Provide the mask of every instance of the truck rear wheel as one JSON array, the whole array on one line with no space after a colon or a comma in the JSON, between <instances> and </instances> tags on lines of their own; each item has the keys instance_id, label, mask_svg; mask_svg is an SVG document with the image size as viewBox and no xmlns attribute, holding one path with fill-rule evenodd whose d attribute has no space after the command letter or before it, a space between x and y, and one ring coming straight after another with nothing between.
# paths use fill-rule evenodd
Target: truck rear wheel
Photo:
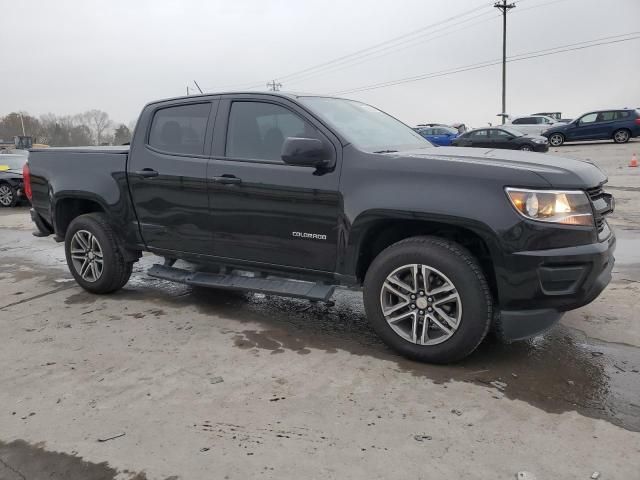
<instances>
[{"instance_id":1,"label":"truck rear wheel","mask_svg":"<svg viewBox=\"0 0 640 480\"><path fill-rule=\"evenodd\" d=\"M133 262L126 262L114 232L107 220L105 215L101 213L91 213L78 216L70 223L65 236L65 250L67 262L70 271L79 285L86 290L93 293L110 293L123 287L128 281L132 272Z\"/></svg>"},{"instance_id":2,"label":"truck rear wheel","mask_svg":"<svg viewBox=\"0 0 640 480\"><path fill-rule=\"evenodd\" d=\"M364 284L364 304L368 318L373 327L386 344L403 355L416 360L434 363L447 363L459 360L473 352L485 337L491 323L493 302L487 282L481 269L474 257L465 249L456 243L436 237L413 237L391 245L375 258L367 272Z\"/></svg>"}]
</instances>

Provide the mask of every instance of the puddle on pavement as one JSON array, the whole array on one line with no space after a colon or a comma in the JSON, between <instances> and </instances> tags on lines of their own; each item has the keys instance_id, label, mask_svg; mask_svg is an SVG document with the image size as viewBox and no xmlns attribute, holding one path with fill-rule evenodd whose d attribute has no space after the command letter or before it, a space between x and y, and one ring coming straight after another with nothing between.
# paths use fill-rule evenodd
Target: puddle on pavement
<instances>
[{"instance_id":1,"label":"puddle on pavement","mask_svg":"<svg viewBox=\"0 0 640 480\"><path fill-rule=\"evenodd\" d=\"M239 348L249 351L259 349L276 354L291 351L303 355L314 349L332 353L342 350L358 355L371 356L394 362L399 370L440 383L451 381L467 381L495 389L496 396L522 400L546 411L556 413L575 410L586 416L600 418L633 431L640 431L640 348L617 344L599 342L584 336L581 332L560 326L543 336L530 341L504 345L488 339L467 360L452 366L432 366L409 361L388 350L370 328L365 317L360 294L340 290L334 295L335 305L315 304L300 300L216 290L196 289L148 277L143 272L157 259L145 256L135 268L134 275L125 289L108 297L96 297L78 289L65 300L67 304L94 303L98 298L145 300L169 307L184 308L191 305L205 314L222 316L238 321L238 328L230 334L230 341ZM640 261L640 240L636 239L637 231L618 231L617 270L637 278ZM258 324L261 328L247 327L246 323Z\"/></svg>"},{"instance_id":2,"label":"puddle on pavement","mask_svg":"<svg viewBox=\"0 0 640 480\"><path fill-rule=\"evenodd\" d=\"M589 417L602 419L632 431L640 431L640 349L632 346L596 341L573 329L560 325L545 335L529 341L505 345L490 337L469 358L458 364L446 366L426 365L400 357L386 347L369 326L365 316L360 294L339 289L334 296L335 306L301 300L217 290L196 289L155 279L151 287L145 282L140 282L137 288L124 290L113 296L121 298L147 300L179 308L191 305L202 313L223 316L237 321L240 327L229 334L234 345L245 350L260 349L275 354L291 351L303 355L315 349L331 354L343 349L355 355L371 356L394 362L400 371L439 383L458 381L475 383L495 390L495 397L521 400L551 413L560 413L574 410ZM241 328L248 323L258 323L262 328Z\"/></svg>"},{"instance_id":3,"label":"puddle on pavement","mask_svg":"<svg viewBox=\"0 0 640 480\"><path fill-rule=\"evenodd\" d=\"M619 228L616 231L616 252L615 250L616 265L635 265L640 264L640 235L638 230L626 230Z\"/></svg>"},{"instance_id":4,"label":"puddle on pavement","mask_svg":"<svg viewBox=\"0 0 640 480\"><path fill-rule=\"evenodd\" d=\"M41 445L32 445L22 440L18 440L8 443L0 441L0 479L5 480L47 479L54 480L113 480L117 478L131 480L146 480L147 476L143 473L133 473L126 471L120 472L109 466L107 462L97 463L88 462L77 456L64 453L54 452L45 450Z\"/></svg>"}]
</instances>

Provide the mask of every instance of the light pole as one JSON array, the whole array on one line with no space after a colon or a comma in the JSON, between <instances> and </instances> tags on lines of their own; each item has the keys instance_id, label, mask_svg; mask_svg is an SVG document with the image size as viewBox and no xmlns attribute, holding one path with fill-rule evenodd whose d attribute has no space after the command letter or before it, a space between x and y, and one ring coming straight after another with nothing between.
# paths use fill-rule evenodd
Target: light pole
<instances>
[{"instance_id":1,"label":"light pole","mask_svg":"<svg viewBox=\"0 0 640 480\"><path fill-rule=\"evenodd\" d=\"M502 124L505 124L506 112L506 39L507 17L507 12L511 9L515 7L515 4L507 4L507 0L502 0L502 3L498 2L494 4L494 7L500 10L503 16L503 48L502 71L502 110L500 115L502 118Z\"/></svg>"}]
</instances>

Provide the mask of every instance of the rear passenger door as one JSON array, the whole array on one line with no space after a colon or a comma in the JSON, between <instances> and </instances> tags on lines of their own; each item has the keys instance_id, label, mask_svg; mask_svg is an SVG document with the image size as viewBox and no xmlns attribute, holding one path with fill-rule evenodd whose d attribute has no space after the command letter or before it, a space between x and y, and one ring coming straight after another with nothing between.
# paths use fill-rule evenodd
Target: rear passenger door
<instances>
[{"instance_id":1,"label":"rear passenger door","mask_svg":"<svg viewBox=\"0 0 640 480\"><path fill-rule=\"evenodd\" d=\"M211 254L213 250L206 175L211 142L212 122L209 118L214 116L218 105L218 99L162 104L154 109L147 109L139 121L139 125L148 125L147 131L136 137L128 161L128 175L130 191L144 241L149 248L192 253Z\"/></svg>"},{"instance_id":2,"label":"rear passenger door","mask_svg":"<svg viewBox=\"0 0 640 480\"><path fill-rule=\"evenodd\" d=\"M489 138L489 132L485 128L481 130L474 131L469 134L469 142L466 146L487 148L491 146L491 142Z\"/></svg>"},{"instance_id":3,"label":"rear passenger door","mask_svg":"<svg viewBox=\"0 0 640 480\"><path fill-rule=\"evenodd\" d=\"M215 228L213 236L216 256L253 264L274 265L329 272L335 271L338 238L340 234L337 221L341 216L341 197L338 190L341 149L338 140L333 134L294 103L282 97L245 95L222 98L214 135L214 153L208 169L211 220ZM317 175L314 168L285 165L281 158L282 144L287 137L319 138L335 156L336 166L333 171Z\"/></svg>"},{"instance_id":4,"label":"rear passenger door","mask_svg":"<svg viewBox=\"0 0 640 480\"><path fill-rule=\"evenodd\" d=\"M616 126L616 111L606 111L604 112L599 112L597 116L593 131L592 139L607 139L611 138Z\"/></svg>"}]
</instances>

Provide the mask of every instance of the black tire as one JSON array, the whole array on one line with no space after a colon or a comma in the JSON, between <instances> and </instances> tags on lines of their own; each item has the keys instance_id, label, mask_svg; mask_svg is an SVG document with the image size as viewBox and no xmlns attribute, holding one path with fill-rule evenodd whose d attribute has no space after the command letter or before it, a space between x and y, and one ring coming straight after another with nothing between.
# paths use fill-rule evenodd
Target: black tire
<instances>
[{"instance_id":1,"label":"black tire","mask_svg":"<svg viewBox=\"0 0 640 480\"><path fill-rule=\"evenodd\" d=\"M630 131L626 129L619 129L614 132L612 137L615 143L622 144L627 143L631 137Z\"/></svg>"},{"instance_id":2,"label":"black tire","mask_svg":"<svg viewBox=\"0 0 640 480\"><path fill-rule=\"evenodd\" d=\"M17 204L18 199L16 190L10 183L6 182L0 182L0 207L8 208L13 207Z\"/></svg>"},{"instance_id":3,"label":"black tire","mask_svg":"<svg viewBox=\"0 0 640 480\"><path fill-rule=\"evenodd\" d=\"M534 151L534 147L531 145L525 144L527 145L522 145L519 149L519 150L524 151Z\"/></svg>"},{"instance_id":4,"label":"black tire","mask_svg":"<svg viewBox=\"0 0 640 480\"><path fill-rule=\"evenodd\" d=\"M133 267L133 262L126 262L115 233L108 222L105 213L91 213L78 216L70 223L65 236L65 252L68 266L77 283L84 289L93 293L104 294L113 292L123 287L128 281L131 275ZM95 236L103 255L103 264L101 275L94 281L85 280L75 266L71 257L71 246L74 235L81 230L86 231Z\"/></svg>"},{"instance_id":5,"label":"black tire","mask_svg":"<svg viewBox=\"0 0 640 480\"><path fill-rule=\"evenodd\" d=\"M403 355L422 362L439 363L448 363L460 360L472 353L484 339L492 322L493 302L489 287L482 271L475 258L463 247L453 242L437 237L424 236L406 239L388 247L376 257L368 269L364 283L364 304L368 319L374 329L386 344ZM457 329L447 340L435 345L419 345L403 338L392 329L382 313L381 294L384 283L388 275L398 268L409 264L421 264L434 268L445 274L454 284L463 305L461 318Z\"/></svg>"},{"instance_id":6,"label":"black tire","mask_svg":"<svg viewBox=\"0 0 640 480\"><path fill-rule=\"evenodd\" d=\"M559 133L554 133L549 136L549 142L550 146L555 147L561 146L565 141L565 138L563 134Z\"/></svg>"}]
</instances>

